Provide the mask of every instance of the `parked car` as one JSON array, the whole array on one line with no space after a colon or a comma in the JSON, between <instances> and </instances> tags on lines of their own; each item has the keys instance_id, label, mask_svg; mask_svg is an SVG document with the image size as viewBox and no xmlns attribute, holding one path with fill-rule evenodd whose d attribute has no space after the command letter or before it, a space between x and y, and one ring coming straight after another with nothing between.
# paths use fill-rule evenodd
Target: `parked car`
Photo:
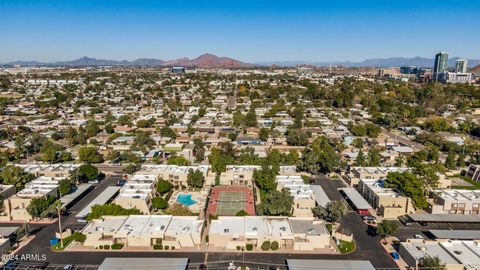
<instances>
[{"instance_id":1,"label":"parked car","mask_svg":"<svg viewBox=\"0 0 480 270\"><path fill-rule=\"evenodd\" d=\"M69 270L73 269L73 265L65 265L63 268L63 270Z\"/></svg>"},{"instance_id":2,"label":"parked car","mask_svg":"<svg viewBox=\"0 0 480 270\"><path fill-rule=\"evenodd\" d=\"M412 224L409 219L409 218L405 216L401 216L398 218L401 223L405 226L412 226Z\"/></svg>"},{"instance_id":3,"label":"parked car","mask_svg":"<svg viewBox=\"0 0 480 270\"><path fill-rule=\"evenodd\" d=\"M416 239L424 239L424 237L423 236L419 234L415 234L414 237Z\"/></svg>"},{"instance_id":4,"label":"parked car","mask_svg":"<svg viewBox=\"0 0 480 270\"><path fill-rule=\"evenodd\" d=\"M89 184L97 184L100 182L96 179L94 180L88 181Z\"/></svg>"}]
</instances>

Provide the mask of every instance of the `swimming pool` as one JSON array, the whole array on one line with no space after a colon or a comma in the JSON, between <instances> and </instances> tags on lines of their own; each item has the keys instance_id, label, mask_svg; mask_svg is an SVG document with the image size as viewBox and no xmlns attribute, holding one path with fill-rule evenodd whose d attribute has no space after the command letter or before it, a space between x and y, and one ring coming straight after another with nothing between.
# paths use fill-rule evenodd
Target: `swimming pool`
<instances>
[{"instance_id":1,"label":"swimming pool","mask_svg":"<svg viewBox=\"0 0 480 270\"><path fill-rule=\"evenodd\" d=\"M179 194L176 201L181 204L187 206L189 206L197 203L198 202L192 199L192 194Z\"/></svg>"}]
</instances>

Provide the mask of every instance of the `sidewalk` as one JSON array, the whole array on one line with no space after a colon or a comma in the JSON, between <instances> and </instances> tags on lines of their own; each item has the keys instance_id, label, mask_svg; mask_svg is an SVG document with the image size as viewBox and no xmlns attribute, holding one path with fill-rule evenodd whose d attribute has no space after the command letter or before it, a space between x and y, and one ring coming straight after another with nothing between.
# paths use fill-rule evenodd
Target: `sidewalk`
<instances>
[{"instance_id":1,"label":"sidewalk","mask_svg":"<svg viewBox=\"0 0 480 270\"><path fill-rule=\"evenodd\" d=\"M398 241L399 240L395 237L388 237L379 241L381 245L388 254L391 259L395 262L400 269L407 269L408 266L402 258L400 257L396 260L389 254L393 252L398 253L394 248L392 245L394 241ZM386 242L386 244L383 243Z\"/></svg>"}]
</instances>

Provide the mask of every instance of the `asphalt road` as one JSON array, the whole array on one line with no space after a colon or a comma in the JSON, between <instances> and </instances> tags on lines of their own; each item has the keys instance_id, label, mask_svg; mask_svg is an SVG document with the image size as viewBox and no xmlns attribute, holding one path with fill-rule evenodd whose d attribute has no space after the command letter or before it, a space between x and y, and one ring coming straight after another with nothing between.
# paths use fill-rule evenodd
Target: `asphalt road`
<instances>
[{"instance_id":1,"label":"asphalt road","mask_svg":"<svg viewBox=\"0 0 480 270\"><path fill-rule=\"evenodd\" d=\"M30 225L30 233L35 235L35 238L26 246L21 249L18 253L21 257L22 254L35 254L46 255L48 261L54 262L58 260L63 261L68 257L61 253L52 252L50 249L50 239L54 238L57 231L58 233L58 223L46 225L41 224L37 225L36 224ZM68 214L61 217L62 224L62 228L67 228L78 225L75 215L86 206L109 186L115 185L117 180L122 176L108 176L102 181L82 199L71 207ZM86 258L84 262L88 262L88 258Z\"/></svg>"},{"instance_id":2,"label":"asphalt road","mask_svg":"<svg viewBox=\"0 0 480 270\"><path fill-rule=\"evenodd\" d=\"M263 253L245 252L242 256L242 252L183 252L179 251L171 252L57 252L51 252L49 241L58 229L58 224L44 225L31 225L31 231L37 236L33 241L19 251L19 256L31 254L36 255L46 255L46 261L52 266L47 269L60 269L61 265L71 264L80 269L94 269L94 265L99 265L107 257L184 257L189 258L189 269L196 269L206 262L210 269L226 269L230 261L235 261L237 266L243 261L253 269L286 269L286 259L326 259L349 260L370 260L375 267L396 269L395 263L380 245L380 237L369 235L367 225L363 223L359 215L352 211L342 219L341 230L347 233L353 233L357 246L357 250L351 254L345 255L314 254L280 253ZM116 184L116 179L120 176L109 176L92 190L81 200L70 209L70 214L62 217L62 223L64 228L77 225L75 215L107 187ZM339 200L344 199L336 188L343 187L343 182L339 180L331 180L323 176L316 176L315 181L322 186L331 200ZM18 269L26 269L30 266L40 262L35 260L21 260Z\"/></svg>"},{"instance_id":3,"label":"asphalt road","mask_svg":"<svg viewBox=\"0 0 480 270\"><path fill-rule=\"evenodd\" d=\"M374 233L362 220L360 215L353 211L352 211L341 219L339 231L348 234L353 234L357 247L356 251L347 255L338 255L339 258L359 260L370 260L374 267L381 268L398 268L390 255L385 252L380 242L381 238ZM314 177L315 183L321 185L330 200L344 200L344 198L338 190L338 188L346 187L342 180L332 180L323 175L318 175ZM332 255L325 255L332 259Z\"/></svg>"}]
</instances>

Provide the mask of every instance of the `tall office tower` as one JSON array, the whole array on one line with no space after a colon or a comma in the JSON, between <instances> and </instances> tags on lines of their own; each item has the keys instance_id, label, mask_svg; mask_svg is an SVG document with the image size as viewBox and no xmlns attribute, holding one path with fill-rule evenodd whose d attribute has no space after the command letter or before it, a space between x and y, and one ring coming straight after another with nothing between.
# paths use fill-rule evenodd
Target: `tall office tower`
<instances>
[{"instance_id":1,"label":"tall office tower","mask_svg":"<svg viewBox=\"0 0 480 270\"><path fill-rule=\"evenodd\" d=\"M466 73L467 71L468 60L464 59L460 59L456 60L455 72L458 73Z\"/></svg>"},{"instance_id":2,"label":"tall office tower","mask_svg":"<svg viewBox=\"0 0 480 270\"><path fill-rule=\"evenodd\" d=\"M435 59L434 68L433 72L437 74L442 72L447 71L448 65L448 53L446 52L440 52L436 54Z\"/></svg>"}]
</instances>

